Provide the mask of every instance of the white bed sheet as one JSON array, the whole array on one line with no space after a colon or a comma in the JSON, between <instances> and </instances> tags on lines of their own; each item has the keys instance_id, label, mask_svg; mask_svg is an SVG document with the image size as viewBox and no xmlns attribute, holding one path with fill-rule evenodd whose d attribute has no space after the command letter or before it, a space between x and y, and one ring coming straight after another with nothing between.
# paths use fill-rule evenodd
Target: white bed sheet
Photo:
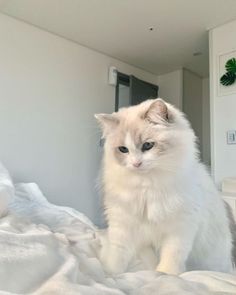
<instances>
[{"instance_id":1,"label":"white bed sheet","mask_svg":"<svg viewBox=\"0 0 236 295\"><path fill-rule=\"evenodd\" d=\"M10 190L11 198L8 214L0 219L0 294L59 294L68 295L72 294L101 295L111 294L118 295L128 294L137 295L194 294L205 295L236 294L236 275L204 271L186 272L179 276L164 275L153 271L141 270L142 266L138 262L131 271L111 278L103 272L103 267L95 254L100 246L95 233L97 229L84 215L70 208L56 206L49 203L43 195L36 184L20 184L15 186L15 196L14 189ZM135 268L140 270L134 272Z\"/></svg>"}]
</instances>

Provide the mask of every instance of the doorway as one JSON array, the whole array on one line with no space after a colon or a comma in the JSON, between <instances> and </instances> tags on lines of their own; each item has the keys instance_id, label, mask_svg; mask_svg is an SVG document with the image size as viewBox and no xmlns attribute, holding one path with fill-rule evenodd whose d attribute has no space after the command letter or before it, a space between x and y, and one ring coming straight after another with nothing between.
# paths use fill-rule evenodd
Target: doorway
<instances>
[{"instance_id":1,"label":"doorway","mask_svg":"<svg viewBox=\"0 0 236 295\"><path fill-rule=\"evenodd\" d=\"M158 93L159 87L156 85L149 83L138 78L132 75L128 75L118 72L117 75L116 93L115 102L115 111L118 111L120 108L138 104L148 99L153 99L158 97Z\"/></svg>"}]
</instances>

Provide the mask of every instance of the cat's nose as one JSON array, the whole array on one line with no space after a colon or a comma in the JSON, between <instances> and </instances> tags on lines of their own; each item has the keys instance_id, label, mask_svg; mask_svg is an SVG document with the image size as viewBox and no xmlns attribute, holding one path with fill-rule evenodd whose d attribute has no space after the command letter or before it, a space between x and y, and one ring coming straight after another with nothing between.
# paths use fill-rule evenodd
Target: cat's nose
<instances>
[{"instance_id":1,"label":"cat's nose","mask_svg":"<svg viewBox=\"0 0 236 295\"><path fill-rule=\"evenodd\" d=\"M133 166L137 168L141 166L142 162L140 161L136 161L138 162L134 162L133 165Z\"/></svg>"}]
</instances>

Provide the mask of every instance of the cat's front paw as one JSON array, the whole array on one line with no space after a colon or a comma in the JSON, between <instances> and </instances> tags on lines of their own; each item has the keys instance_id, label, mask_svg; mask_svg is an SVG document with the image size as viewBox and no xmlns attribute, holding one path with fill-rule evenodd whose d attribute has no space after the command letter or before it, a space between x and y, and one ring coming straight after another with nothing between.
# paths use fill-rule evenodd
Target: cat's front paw
<instances>
[{"instance_id":1,"label":"cat's front paw","mask_svg":"<svg viewBox=\"0 0 236 295\"><path fill-rule=\"evenodd\" d=\"M116 247L111 247L105 247L101 249L100 258L101 263L105 272L111 275L115 275L123 273L126 270L128 263L127 264L128 259L125 254L125 252L120 249Z\"/></svg>"},{"instance_id":2,"label":"cat's front paw","mask_svg":"<svg viewBox=\"0 0 236 295\"><path fill-rule=\"evenodd\" d=\"M124 266L121 264L114 261L111 260L113 259L108 259L107 261L103 261L102 263L104 271L108 274L111 275L117 275L123 273L125 270Z\"/></svg>"},{"instance_id":3,"label":"cat's front paw","mask_svg":"<svg viewBox=\"0 0 236 295\"><path fill-rule=\"evenodd\" d=\"M175 275L181 274L181 273L185 272L185 266L181 264L182 265L178 264L159 264L156 269L156 271L165 273Z\"/></svg>"}]
</instances>

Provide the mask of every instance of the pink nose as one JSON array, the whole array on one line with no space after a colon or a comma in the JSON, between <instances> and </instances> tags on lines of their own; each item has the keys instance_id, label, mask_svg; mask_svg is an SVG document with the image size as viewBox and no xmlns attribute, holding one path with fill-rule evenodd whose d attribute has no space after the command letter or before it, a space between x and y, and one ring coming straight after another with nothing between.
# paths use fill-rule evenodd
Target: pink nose
<instances>
[{"instance_id":1,"label":"pink nose","mask_svg":"<svg viewBox=\"0 0 236 295\"><path fill-rule=\"evenodd\" d=\"M135 162L134 161L133 166L137 168L141 166L142 162L140 160L139 162Z\"/></svg>"}]
</instances>

